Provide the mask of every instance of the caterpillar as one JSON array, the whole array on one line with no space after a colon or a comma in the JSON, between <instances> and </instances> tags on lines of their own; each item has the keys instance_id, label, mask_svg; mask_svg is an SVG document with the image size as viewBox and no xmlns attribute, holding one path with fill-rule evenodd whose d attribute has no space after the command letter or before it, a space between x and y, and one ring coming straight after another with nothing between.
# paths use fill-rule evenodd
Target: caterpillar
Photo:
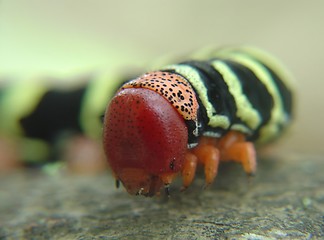
<instances>
[{"instance_id":1,"label":"caterpillar","mask_svg":"<svg viewBox=\"0 0 324 240\"><path fill-rule=\"evenodd\" d=\"M191 60L168 66L145 74L124 84L117 92L106 109L104 120L103 137L104 149L110 166L116 179L117 187L120 181L130 194L153 196L159 194L163 186L168 195L170 185L178 173L182 174L183 190L187 188L192 182L198 165L203 165L205 174L205 182L207 186L213 182L217 174L219 163L225 161L234 161L240 163L246 173L251 175L255 173L257 164L255 144L268 142L279 136L283 129L289 124L292 114L292 88L289 74L277 61L267 54L257 49L246 47L239 48L226 48L213 52L204 60Z\"/></svg>"},{"instance_id":2,"label":"caterpillar","mask_svg":"<svg viewBox=\"0 0 324 240\"><path fill-rule=\"evenodd\" d=\"M67 139L73 136L82 134L95 141L100 142L102 127L102 118L107 102L113 95L113 90L117 88L125 79L116 73L98 72L100 73L71 78L60 78L36 77L15 80L9 79L0 81L0 144L4 140L9 140L14 143L15 151L18 152L19 164L28 167L41 167L51 165L61 159L59 148L66 143ZM2 156L0 151L0 162L7 160L8 156Z\"/></svg>"},{"instance_id":3,"label":"caterpillar","mask_svg":"<svg viewBox=\"0 0 324 240\"><path fill-rule=\"evenodd\" d=\"M67 135L63 133L82 133L93 139L102 140L107 160L118 186L122 183L129 194L149 196L159 195L164 186L165 193L169 194L169 187L178 174L182 175L183 191L193 182L198 164L204 167L206 187L213 182L217 174L219 163L225 161L234 161L240 163L247 174L255 174L257 165L255 145L267 143L278 137L291 121L293 109L291 77L287 71L278 61L268 54L255 48L245 47L234 48L230 47L204 53L202 58L193 58L187 61L153 70L132 79L109 74L85 76L79 84L66 87L58 87L46 81L0 81L0 137L5 138L12 138L20 143L26 165L40 165L50 158L54 142Z\"/></svg>"}]
</instances>

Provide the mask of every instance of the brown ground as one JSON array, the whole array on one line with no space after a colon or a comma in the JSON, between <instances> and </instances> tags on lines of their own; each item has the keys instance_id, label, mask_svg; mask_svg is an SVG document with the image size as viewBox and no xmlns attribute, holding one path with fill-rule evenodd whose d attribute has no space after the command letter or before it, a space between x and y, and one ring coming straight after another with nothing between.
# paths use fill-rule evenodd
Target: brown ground
<instances>
[{"instance_id":1,"label":"brown ground","mask_svg":"<svg viewBox=\"0 0 324 240\"><path fill-rule=\"evenodd\" d=\"M176 183L172 186L170 199L158 198L131 197L122 189L114 189L114 180L108 175L90 177L80 177L64 175L47 175L37 172L19 172L13 175L1 176L0 183L0 210L1 214L0 227L0 239L155 239L291 239L319 239L324 238L324 183L323 175L324 169L323 159L309 156L288 156L277 158L264 158L259 161L259 170L256 177L248 181L242 170L237 164L227 164L222 166L216 183L208 189L202 190L203 176L198 177L194 185L183 194L178 191L180 185Z\"/></svg>"}]
</instances>

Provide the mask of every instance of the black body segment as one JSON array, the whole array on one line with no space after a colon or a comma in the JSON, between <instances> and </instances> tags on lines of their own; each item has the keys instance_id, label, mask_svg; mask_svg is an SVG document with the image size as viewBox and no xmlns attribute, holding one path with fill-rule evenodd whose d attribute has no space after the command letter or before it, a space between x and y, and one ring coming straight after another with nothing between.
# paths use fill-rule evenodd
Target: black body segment
<instances>
[{"instance_id":1,"label":"black body segment","mask_svg":"<svg viewBox=\"0 0 324 240\"><path fill-rule=\"evenodd\" d=\"M293 98L291 90L285 85L282 79L271 69L265 65L264 66L269 72L280 93L280 95L283 106L284 111L288 114L291 115L293 110L293 104L292 102Z\"/></svg>"},{"instance_id":2,"label":"black body segment","mask_svg":"<svg viewBox=\"0 0 324 240\"><path fill-rule=\"evenodd\" d=\"M79 121L79 115L81 108L82 99L84 95L86 87L82 87L70 91L54 90L50 90L44 94L39 103L31 114L27 116L20 120L23 129L26 136L32 138L37 138L42 139L49 142L53 141L57 134L65 130L77 132L81 132L81 129Z\"/></svg>"}]
</instances>

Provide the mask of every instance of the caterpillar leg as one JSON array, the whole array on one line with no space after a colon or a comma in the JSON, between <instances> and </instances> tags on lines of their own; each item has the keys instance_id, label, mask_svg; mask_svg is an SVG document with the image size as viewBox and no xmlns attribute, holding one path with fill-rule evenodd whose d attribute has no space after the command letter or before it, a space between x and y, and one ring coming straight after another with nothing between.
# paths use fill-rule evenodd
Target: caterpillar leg
<instances>
[{"instance_id":1,"label":"caterpillar leg","mask_svg":"<svg viewBox=\"0 0 324 240\"><path fill-rule=\"evenodd\" d=\"M187 188L191 183L193 181L196 169L197 163L204 165L205 181L206 187L213 182L216 176L218 171L218 167L220 159L220 153L218 149L214 146L215 144L214 140L209 138L202 138L197 147L193 148L192 153L188 152L185 160L184 169L182 173L183 177L183 190Z\"/></svg>"},{"instance_id":2,"label":"caterpillar leg","mask_svg":"<svg viewBox=\"0 0 324 240\"><path fill-rule=\"evenodd\" d=\"M256 171L257 165L256 156L256 152L253 143L246 141L243 134L237 132L231 131L221 139L219 143L219 147L221 150L221 161L234 161L240 163L243 167L244 171L249 175L253 175Z\"/></svg>"},{"instance_id":3,"label":"caterpillar leg","mask_svg":"<svg viewBox=\"0 0 324 240\"><path fill-rule=\"evenodd\" d=\"M188 188L188 187L192 182L195 176L198 160L197 156L188 151L186 154L184 165L182 172L183 187L182 187L181 191L183 191Z\"/></svg>"},{"instance_id":4,"label":"caterpillar leg","mask_svg":"<svg viewBox=\"0 0 324 240\"><path fill-rule=\"evenodd\" d=\"M197 166L198 163L204 166L205 178L205 182L206 186L212 183L217 175L219 163L221 161L232 161L240 163L247 174L252 175L256 172L256 165L257 167L255 149L253 143L245 141L245 135L234 131L229 131L226 135L219 139L207 137L202 137L196 147L190 151L187 152L182 172L183 186L182 190L185 190L192 182L194 178Z\"/></svg>"},{"instance_id":5,"label":"caterpillar leg","mask_svg":"<svg viewBox=\"0 0 324 240\"><path fill-rule=\"evenodd\" d=\"M197 157L199 161L204 167L205 178L205 182L206 186L210 185L214 180L217 174L220 159L220 155L219 151L215 146L209 145L201 145L197 148L195 148L194 152Z\"/></svg>"}]
</instances>

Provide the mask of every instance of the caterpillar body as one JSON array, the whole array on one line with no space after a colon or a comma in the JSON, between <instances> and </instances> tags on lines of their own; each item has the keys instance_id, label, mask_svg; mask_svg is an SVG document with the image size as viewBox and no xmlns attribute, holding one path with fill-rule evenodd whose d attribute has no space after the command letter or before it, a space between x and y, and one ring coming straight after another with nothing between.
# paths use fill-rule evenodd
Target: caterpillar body
<instances>
[{"instance_id":1,"label":"caterpillar body","mask_svg":"<svg viewBox=\"0 0 324 240\"><path fill-rule=\"evenodd\" d=\"M169 186L177 173L181 173L183 180L183 190L192 183L198 164L202 164L204 168L206 185L211 184L216 176L220 161L235 161L241 163L247 174L254 174L256 170L256 157L254 143L265 143L278 136L290 121L292 112L292 93L288 74L273 58L257 49L243 47L222 49L211 54L207 60L193 60L167 66L157 71L152 71L124 84L115 95L108 106L105 114L103 142L108 161L118 182L121 181L129 193L147 196L153 196L159 193L163 185L168 194Z\"/></svg>"},{"instance_id":2,"label":"caterpillar body","mask_svg":"<svg viewBox=\"0 0 324 240\"><path fill-rule=\"evenodd\" d=\"M19 164L25 166L47 166L52 162L56 163L62 157L58 148L66 143L67 139L73 136L82 134L99 143L102 135L102 117L109 99L113 96L114 92L125 79L115 72L113 73L100 73L71 78L64 77L52 79L47 77L34 77L25 79L9 80L3 79L0 83L0 140L9 140L14 143L19 160ZM0 152L0 162L7 160L7 156L2 157Z\"/></svg>"},{"instance_id":3,"label":"caterpillar body","mask_svg":"<svg viewBox=\"0 0 324 240\"><path fill-rule=\"evenodd\" d=\"M19 137L24 146L24 158L30 163L48 159L52 144L63 131L82 133L95 139L103 138L103 148L117 184L121 182L130 194L153 196L159 194L163 186L167 193L174 178L180 173L183 180L183 190L192 183L198 164L204 167L206 185L211 184L216 177L219 163L223 161L235 161L241 164L247 174L254 174L256 170L255 144L268 142L277 137L290 122L293 110L291 77L282 65L266 53L254 48L240 47L219 49L208 53L203 59L199 58L164 67L150 72L128 81L118 76L87 77L79 86L65 89L50 87L34 81L8 83L0 86L0 135L5 137L14 135Z\"/></svg>"}]
</instances>

